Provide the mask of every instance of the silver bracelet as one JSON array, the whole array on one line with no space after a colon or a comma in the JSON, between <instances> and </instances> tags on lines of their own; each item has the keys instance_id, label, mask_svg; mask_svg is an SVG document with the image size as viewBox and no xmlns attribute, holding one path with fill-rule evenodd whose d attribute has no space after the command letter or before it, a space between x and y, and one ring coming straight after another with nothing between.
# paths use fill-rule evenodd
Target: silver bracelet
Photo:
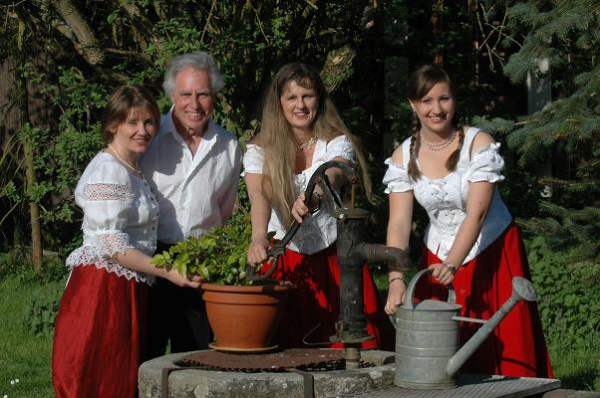
<instances>
[{"instance_id":1,"label":"silver bracelet","mask_svg":"<svg viewBox=\"0 0 600 398\"><path fill-rule=\"evenodd\" d=\"M447 261L443 261L442 264L446 267L450 269L451 269L454 274L457 272L458 268L458 267L451 263Z\"/></svg>"}]
</instances>

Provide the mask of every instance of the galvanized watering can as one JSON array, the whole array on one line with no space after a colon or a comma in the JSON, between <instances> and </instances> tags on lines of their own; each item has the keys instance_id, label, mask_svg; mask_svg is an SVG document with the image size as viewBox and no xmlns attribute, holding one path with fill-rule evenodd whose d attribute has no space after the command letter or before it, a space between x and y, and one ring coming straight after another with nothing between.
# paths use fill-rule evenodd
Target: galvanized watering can
<instances>
[{"instance_id":1,"label":"galvanized watering can","mask_svg":"<svg viewBox=\"0 0 600 398\"><path fill-rule=\"evenodd\" d=\"M513 277L513 294L488 321L457 316L462 306L455 303L455 291L450 285L447 302L435 300L425 300L417 303L413 302L414 289L420 277L427 273L431 273L431 269L424 269L416 274L407 288L404 305L398 307L396 314L390 317L396 329L396 365L395 382L397 386L414 389L444 389L456 387L456 382L453 376L516 304L521 300L536 301L536 294L532 284L527 279L520 277ZM460 340L459 331L459 321L475 322L484 324L463 347L459 349Z\"/></svg>"}]
</instances>

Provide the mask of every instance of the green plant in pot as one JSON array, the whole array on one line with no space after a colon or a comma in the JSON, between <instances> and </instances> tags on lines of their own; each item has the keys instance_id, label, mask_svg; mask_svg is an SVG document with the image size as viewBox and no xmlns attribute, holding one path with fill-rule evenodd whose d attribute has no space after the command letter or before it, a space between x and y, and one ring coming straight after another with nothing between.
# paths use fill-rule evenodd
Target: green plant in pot
<instances>
[{"instance_id":1,"label":"green plant in pot","mask_svg":"<svg viewBox=\"0 0 600 398\"><path fill-rule=\"evenodd\" d=\"M158 267L171 266L184 275L190 273L202 276L205 282L201 286L209 321L217 341L210 346L220 351L235 352L255 352L268 351L277 348L271 341L276 331L290 286L271 282L259 285L246 278L247 264L246 251L251 239L251 225L249 216L237 216L223 226L212 229L198 238L190 238L172 247L168 251L155 255L153 261Z\"/></svg>"}]
</instances>

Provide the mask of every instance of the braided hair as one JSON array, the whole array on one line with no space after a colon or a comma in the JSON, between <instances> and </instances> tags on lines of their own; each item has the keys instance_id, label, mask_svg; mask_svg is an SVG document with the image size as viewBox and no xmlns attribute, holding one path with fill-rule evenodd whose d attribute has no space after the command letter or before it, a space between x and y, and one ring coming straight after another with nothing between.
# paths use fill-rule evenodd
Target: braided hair
<instances>
[{"instance_id":1,"label":"braided hair","mask_svg":"<svg viewBox=\"0 0 600 398\"><path fill-rule=\"evenodd\" d=\"M440 67L436 65L425 65L416 70L411 76L408 81L407 88L407 97L412 103L421 100L437 83L444 82L448 84L451 92L454 92L452 81L446 72ZM418 180L422 175L417 165L416 161L421 142L420 137L421 123L416 114L417 113L413 113L413 122L411 130L410 155L407 172L410 178L414 181ZM464 141L464 129L456 120L457 118L455 113L451 122L458 133L458 147L449 157L446 162L446 168L451 172L456 169Z\"/></svg>"}]
</instances>

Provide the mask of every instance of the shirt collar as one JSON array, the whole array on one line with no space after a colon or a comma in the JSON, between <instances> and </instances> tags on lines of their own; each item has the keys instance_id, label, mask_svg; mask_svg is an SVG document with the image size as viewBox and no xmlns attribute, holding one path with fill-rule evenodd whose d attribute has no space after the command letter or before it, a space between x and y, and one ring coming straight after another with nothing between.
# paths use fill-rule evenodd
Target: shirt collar
<instances>
[{"instance_id":1,"label":"shirt collar","mask_svg":"<svg viewBox=\"0 0 600 398\"><path fill-rule=\"evenodd\" d=\"M173 117L174 106L172 106L168 113L162 118L161 123L161 130L165 136L166 135L170 134L178 141L184 143L183 137L178 133L174 124ZM217 134L216 131L215 123L210 117L207 122L207 129L202 137L205 142L210 143L210 147L215 142Z\"/></svg>"}]
</instances>

